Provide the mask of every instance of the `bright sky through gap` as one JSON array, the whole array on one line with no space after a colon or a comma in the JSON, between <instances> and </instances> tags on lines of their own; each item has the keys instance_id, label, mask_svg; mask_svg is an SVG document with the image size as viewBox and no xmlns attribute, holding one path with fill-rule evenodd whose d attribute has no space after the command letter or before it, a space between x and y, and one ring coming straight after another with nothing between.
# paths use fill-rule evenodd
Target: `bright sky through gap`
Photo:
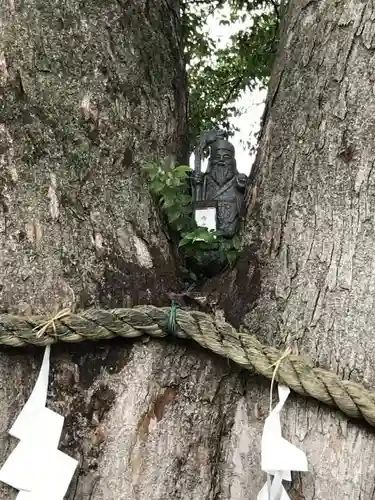
<instances>
[{"instance_id":1,"label":"bright sky through gap","mask_svg":"<svg viewBox=\"0 0 375 500\"><path fill-rule=\"evenodd\" d=\"M235 103L237 108L243 110L243 114L239 116L231 118L231 123L239 129L230 140L234 146L236 151L237 169L241 172L249 174L252 165L255 158L254 154L250 155L248 143L255 144L254 134L259 130L261 117L264 109L264 103L266 96L266 90L256 90L252 92L246 91ZM228 25L220 25L220 15L215 14L208 16L206 30L212 36L216 38L220 46L223 47L230 41L230 36L235 33L246 25L251 25L251 20L246 23L239 22ZM190 164L193 168L194 162L194 158L192 154ZM206 161L202 166L203 172L206 168Z\"/></svg>"}]
</instances>

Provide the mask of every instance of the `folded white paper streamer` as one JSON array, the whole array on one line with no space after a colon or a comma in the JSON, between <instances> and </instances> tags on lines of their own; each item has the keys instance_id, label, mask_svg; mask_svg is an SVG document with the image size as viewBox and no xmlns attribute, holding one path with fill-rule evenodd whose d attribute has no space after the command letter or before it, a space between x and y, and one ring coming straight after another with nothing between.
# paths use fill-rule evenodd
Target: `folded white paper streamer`
<instances>
[{"instance_id":1,"label":"folded white paper streamer","mask_svg":"<svg viewBox=\"0 0 375 500\"><path fill-rule=\"evenodd\" d=\"M67 490L77 466L78 462L57 449L64 423L64 417L46 408L50 360L50 346L46 346L41 369L30 397L8 433L21 440L0 470L0 481L20 490L16 500L62 500Z\"/></svg>"},{"instance_id":2,"label":"folded white paper streamer","mask_svg":"<svg viewBox=\"0 0 375 500\"><path fill-rule=\"evenodd\" d=\"M266 483L258 495L257 500L291 500L282 484L282 480L291 481L291 471L307 471L308 469L306 456L304 452L293 445L282 437L281 432L280 413L289 395L290 391L288 387L278 385L279 402L270 413L265 422L262 438L261 449L261 468L269 475L273 475L273 480Z\"/></svg>"},{"instance_id":3,"label":"folded white paper streamer","mask_svg":"<svg viewBox=\"0 0 375 500\"><path fill-rule=\"evenodd\" d=\"M9 434L21 440L31 435L30 426L34 427L37 423L35 418L35 414L46 406L50 365L50 346L46 346L44 354L42 364L38 377L33 390L29 398L10 430Z\"/></svg>"},{"instance_id":4,"label":"folded white paper streamer","mask_svg":"<svg viewBox=\"0 0 375 500\"><path fill-rule=\"evenodd\" d=\"M39 468L39 472L36 476L32 491L20 491L17 496L17 500L63 500L65 494L68 488L77 465L77 461L58 450L55 450L49 455L48 460L44 465L44 471Z\"/></svg>"}]
</instances>

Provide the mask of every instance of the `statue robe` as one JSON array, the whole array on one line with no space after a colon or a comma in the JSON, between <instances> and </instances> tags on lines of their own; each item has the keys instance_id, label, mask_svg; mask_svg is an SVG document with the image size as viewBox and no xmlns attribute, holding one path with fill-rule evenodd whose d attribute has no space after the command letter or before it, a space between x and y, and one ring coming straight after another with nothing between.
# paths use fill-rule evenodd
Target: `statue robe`
<instances>
[{"instance_id":1,"label":"statue robe","mask_svg":"<svg viewBox=\"0 0 375 500\"><path fill-rule=\"evenodd\" d=\"M217 231L225 236L230 237L234 235L238 222L243 196L240 192L237 185L237 175L233 175L230 179L220 183L207 171L204 178L203 189L203 199L217 202Z\"/></svg>"}]
</instances>

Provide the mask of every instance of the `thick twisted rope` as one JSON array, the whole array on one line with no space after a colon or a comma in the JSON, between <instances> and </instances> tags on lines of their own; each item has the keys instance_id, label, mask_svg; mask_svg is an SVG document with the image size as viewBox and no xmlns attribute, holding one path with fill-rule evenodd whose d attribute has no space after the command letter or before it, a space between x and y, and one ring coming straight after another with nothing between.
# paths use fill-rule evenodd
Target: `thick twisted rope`
<instances>
[{"instance_id":1,"label":"thick twisted rope","mask_svg":"<svg viewBox=\"0 0 375 500\"><path fill-rule=\"evenodd\" d=\"M272 347L262 345L254 336L236 331L229 323L216 320L203 312L179 310L174 322L173 334L178 337L192 339L203 347L231 360L243 368L256 372L272 380L275 364L278 362L277 381L287 386L300 395L312 397L332 407L336 407L351 418L364 419L375 428L375 394L361 385L348 380L341 380L335 373L314 367L300 356L291 354L281 360L282 352ZM43 346L58 342L72 343L87 340L98 341L116 337L135 338L144 335L161 338L170 334L169 308L158 308L154 306L139 306L131 309L116 309L112 310L90 309L78 314L59 314L55 318L37 317L28 318L6 314L0 314L0 345L19 347L29 345Z\"/></svg>"}]
</instances>

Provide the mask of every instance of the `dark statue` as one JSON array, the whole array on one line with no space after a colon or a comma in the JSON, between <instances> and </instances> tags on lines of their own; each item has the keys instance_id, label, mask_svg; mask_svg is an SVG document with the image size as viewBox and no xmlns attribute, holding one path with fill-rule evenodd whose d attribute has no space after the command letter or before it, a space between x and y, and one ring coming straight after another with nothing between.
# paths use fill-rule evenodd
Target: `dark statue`
<instances>
[{"instance_id":1,"label":"dark statue","mask_svg":"<svg viewBox=\"0 0 375 500\"><path fill-rule=\"evenodd\" d=\"M214 130L201 134L200 143L196 150L195 165L195 170L193 175L194 195L194 199L196 206L216 206L216 224L217 232L222 235L227 237L231 237L235 234L242 211L245 190L248 179L246 175L238 172L236 167L235 152L234 146L227 139L224 131ZM201 160L203 153L209 147L209 159L206 173L201 174Z\"/></svg>"}]
</instances>

